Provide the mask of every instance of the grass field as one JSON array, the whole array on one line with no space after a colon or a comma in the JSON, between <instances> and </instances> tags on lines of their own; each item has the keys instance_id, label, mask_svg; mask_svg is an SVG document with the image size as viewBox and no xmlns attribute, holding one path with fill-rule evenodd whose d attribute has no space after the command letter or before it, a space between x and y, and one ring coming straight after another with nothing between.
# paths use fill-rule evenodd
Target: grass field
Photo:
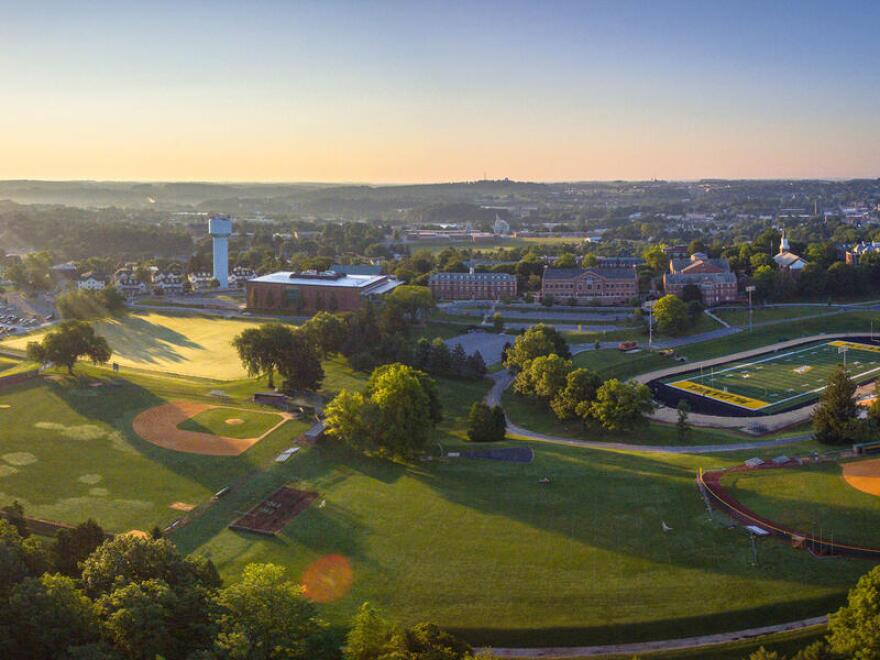
<instances>
[{"instance_id":1,"label":"grass field","mask_svg":"<svg viewBox=\"0 0 880 660\"><path fill-rule=\"evenodd\" d=\"M768 322L773 322L838 313L840 308L824 305L805 305L803 306L769 307L764 308L760 307L754 308L752 314L752 324ZM749 322L749 314L748 309L738 308L736 309L722 309L713 312L720 318L734 326L747 327Z\"/></svg>"},{"instance_id":2,"label":"grass field","mask_svg":"<svg viewBox=\"0 0 880 660\"><path fill-rule=\"evenodd\" d=\"M857 342L831 341L819 341L773 353L714 366L710 369L696 370L666 378L661 381L677 390L693 393L740 408L768 413L776 412L815 401L824 389L833 370L844 362L839 350L846 349L848 372L857 384L875 379L880 371L880 345Z\"/></svg>"},{"instance_id":3,"label":"grass field","mask_svg":"<svg viewBox=\"0 0 880 660\"><path fill-rule=\"evenodd\" d=\"M243 409L222 407L206 410L197 414L178 425L179 429L183 430L207 433L220 436L245 439L258 437L282 421L282 417L278 414L253 411Z\"/></svg>"},{"instance_id":4,"label":"grass field","mask_svg":"<svg viewBox=\"0 0 880 660\"><path fill-rule=\"evenodd\" d=\"M253 321L235 320L191 314L150 313L131 313L121 318L95 322L96 333L107 338L113 351L112 361L126 367L221 380L245 378L246 374L230 342L242 330L259 324ZM0 341L0 348L24 350L28 342L38 340L45 331Z\"/></svg>"},{"instance_id":5,"label":"grass field","mask_svg":"<svg viewBox=\"0 0 880 660\"><path fill-rule=\"evenodd\" d=\"M860 491L848 485L841 475L841 465L834 463L826 463L801 468L731 473L725 476L722 482L729 492L747 507L768 519L782 523L797 530L824 536L842 542L880 546L880 498Z\"/></svg>"}]
</instances>

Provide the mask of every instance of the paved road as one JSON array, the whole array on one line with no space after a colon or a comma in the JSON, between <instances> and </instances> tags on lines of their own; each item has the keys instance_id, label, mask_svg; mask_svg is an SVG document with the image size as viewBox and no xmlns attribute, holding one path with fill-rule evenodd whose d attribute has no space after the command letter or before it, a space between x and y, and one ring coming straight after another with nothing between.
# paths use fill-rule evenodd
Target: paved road
<instances>
[{"instance_id":1,"label":"paved road","mask_svg":"<svg viewBox=\"0 0 880 660\"><path fill-rule=\"evenodd\" d=\"M761 627L732 632L669 640L598 646L573 647L517 648L485 648L497 657L508 658L565 658L613 656L634 656L642 653L699 648L743 640L754 639L765 635L802 629L827 624L828 616L821 616L787 623Z\"/></svg>"},{"instance_id":2,"label":"paved road","mask_svg":"<svg viewBox=\"0 0 880 660\"><path fill-rule=\"evenodd\" d=\"M650 453L703 454L765 449L793 444L810 439L812 434L803 434L770 440L725 444L680 446L658 445L648 445L614 442L580 440L562 436L554 436L535 432L517 425L508 418L508 434L533 441L592 449L631 451ZM500 405L503 392L512 383L513 377L505 370L491 375L494 384L485 397L486 403L491 406Z\"/></svg>"}]
</instances>

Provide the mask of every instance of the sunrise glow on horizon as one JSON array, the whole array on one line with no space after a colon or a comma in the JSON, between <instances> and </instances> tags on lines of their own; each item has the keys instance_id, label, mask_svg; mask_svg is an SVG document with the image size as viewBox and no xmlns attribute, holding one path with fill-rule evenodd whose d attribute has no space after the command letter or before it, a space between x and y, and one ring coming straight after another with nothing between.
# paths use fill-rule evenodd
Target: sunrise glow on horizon
<instances>
[{"instance_id":1,"label":"sunrise glow on horizon","mask_svg":"<svg viewBox=\"0 0 880 660\"><path fill-rule=\"evenodd\" d=\"M0 114L0 178L224 181L429 182L494 178L543 181L637 179L877 177L880 172L880 94L875 26L880 13L877 4L741 3L664 2L442 3L244 3L41 3L38 8L9 2L0 25L0 75L3 105Z\"/></svg>"}]
</instances>

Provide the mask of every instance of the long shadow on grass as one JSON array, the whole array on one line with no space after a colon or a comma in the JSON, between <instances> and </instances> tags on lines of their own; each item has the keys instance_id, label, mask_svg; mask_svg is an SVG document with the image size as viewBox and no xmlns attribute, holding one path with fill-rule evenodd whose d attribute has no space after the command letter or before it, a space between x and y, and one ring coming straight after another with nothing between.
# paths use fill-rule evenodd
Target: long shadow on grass
<instances>
[{"instance_id":1,"label":"long shadow on grass","mask_svg":"<svg viewBox=\"0 0 880 660\"><path fill-rule=\"evenodd\" d=\"M641 455L536 446L536 459L531 465L460 459L437 466L424 481L450 502L571 539L583 545L585 554L597 549L679 569L683 579L696 579L699 572L744 578L741 587L747 588L748 581L772 580L830 588L836 592L831 596L730 611L702 617L669 618L644 624L545 630L539 632L555 644L592 642L691 634L764 624L770 620L782 621L822 613L840 602L848 585L871 564L849 560L820 561L773 540L761 541L761 565L753 566L748 538L740 529L729 530L709 522L691 470ZM504 639L506 643L536 643L532 632L490 628L461 631L472 642ZM742 603L741 594L731 594L732 602ZM552 481L548 486L538 483L544 476ZM682 604L682 609L693 611L693 605ZM663 522L673 529L664 533ZM632 604L618 603L624 610Z\"/></svg>"},{"instance_id":2,"label":"long shadow on grass","mask_svg":"<svg viewBox=\"0 0 880 660\"><path fill-rule=\"evenodd\" d=\"M150 322L136 315L130 315L118 324L109 324L102 330L118 355L141 362L156 363L163 361L181 362L187 359L174 348L203 349L201 345L191 340L185 335L166 326Z\"/></svg>"}]
</instances>

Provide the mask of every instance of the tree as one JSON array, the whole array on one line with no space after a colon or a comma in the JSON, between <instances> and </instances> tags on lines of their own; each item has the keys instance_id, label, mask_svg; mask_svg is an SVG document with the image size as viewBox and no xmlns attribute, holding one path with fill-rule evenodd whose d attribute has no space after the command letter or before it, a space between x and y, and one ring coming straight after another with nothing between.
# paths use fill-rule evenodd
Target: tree
<instances>
[{"instance_id":1,"label":"tree","mask_svg":"<svg viewBox=\"0 0 880 660\"><path fill-rule=\"evenodd\" d=\"M502 333L504 329L505 324L502 315L497 312L493 316L493 330L497 333Z\"/></svg>"},{"instance_id":2,"label":"tree","mask_svg":"<svg viewBox=\"0 0 880 660\"><path fill-rule=\"evenodd\" d=\"M420 315L425 314L436 307L436 303L430 289L422 286L401 285L397 287L387 296L386 303L393 305L398 306L409 315L410 321L414 323L418 320Z\"/></svg>"},{"instance_id":3,"label":"tree","mask_svg":"<svg viewBox=\"0 0 880 660\"><path fill-rule=\"evenodd\" d=\"M543 399L550 402L566 385L566 378L572 367L571 361L565 359L554 353L539 356L524 364L521 370L517 373L513 385L514 391L518 394Z\"/></svg>"},{"instance_id":4,"label":"tree","mask_svg":"<svg viewBox=\"0 0 880 660\"><path fill-rule=\"evenodd\" d=\"M127 535L120 535L102 544L82 564L82 584L87 594L93 598L109 593L122 585L156 579L176 587L195 587L212 590L220 585L220 579L212 563L200 557L182 557L172 542L166 539L158 540Z\"/></svg>"},{"instance_id":5,"label":"tree","mask_svg":"<svg viewBox=\"0 0 880 660\"><path fill-rule=\"evenodd\" d=\"M268 375L268 387L274 387L273 377L282 357L282 352L290 341L293 330L288 326L277 323L268 323L255 328L246 329L233 339L233 344L244 367L250 376Z\"/></svg>"},{"instance_id":6,"label":"tree","mask_svg":"<svg viewBox=\"0 0 880 660\"><path fill-rule=\"evenodd\" d=\"M112 352L105 338L97 335L91 325L87 322L74 320L61 323L57 328L46 334L40 343L30 342L27 346L27 354L29 359L42 363L50 362L66 367L69 374L73 374L73 367L78 358L85 356L95 363L105 363L109 361Z\"/></svg>"},{"instance_id":7,"label":"tree","mask_svg":"<svg viewBox=\"0 0 880 660\"><path fill-rule=\"evenodd\" d=\"M619 431L629 429L644 421L644 415L651 412L653 408L650 391L646 385L634 382L626 383L621 382L617 379L609 379L597 391L595 401L591 404L590 414L605 428L612 431Z\"/></svg>"},{"instance_id":8,"label":"tree","mask_svg":"<svg viewBox=\"0 0 880 660\"><path fill-rule=\"evenodd\" d=\"M681 297L684 302L688 303L693 301L702 302L702 294L698 286L692 284L688 284L683 287Z\"/></svg>"},{"instance_id":9,"label":"tree","mask_svg":"<svg viewBox=\"0 0 880 660\"><path fill-rule=\"evenodd\" d=\"M346 643L343 652L346 660L375 660L387 655L390 651L389 642L396 633L396 629L394 625L380 614L369 602L365 602L360 607L354 617L346 639Z\"/></svg>"},{"instance_id":10,"label":"tree","mask_svg":"<svg viewBox=\"0 0 880 660\"><path fill-rule=\"evenodd\" d=\"M316 347L321 357L325 358L330 355L340 352L348 334L348 324L342 315L325 312L319 312L301 326L301 330L312 344Z\"/></svg>"},{"instance_id":11,"label":"tree","mask_svg":"<svg viewBox=\"0 0 880 660\"><path fill-rule=\"evenodd\" d=\"M98 635L98 622L94 605L70 577L48 574L27 578L15 587L9 599L10 628L17 657L48 658L66 657L68 648L97 641Z\"/></svg>"},{"instance_id":12,"label":"tree","mask_svg":"<svg viewBox=\"0 0 880 660\"><path fill-rule=\"evenodd\" d=\"M319 620L315 607L304 595L302 587L287 579L283 567L272 564L248 564L239 581L222 589L215 600L221 611L216 646L225 657L257 660L280 658L309 660L324 656L328 650L325 624Z\"/></svg>"},{"instance_id":13,"label":"tree","mask_svg":"<svg viewBox=\"0 0 880 660\"><path fill-rule=\"evenodd\" d=\"M551 408L556 416L562 420L572 419L576 417L583 417L582 412L589 409L589 406L595 398L597 390L603 382L597 373L585 368L579 368L571 371L566 375L565 385L550 403Z\"/></svg>"},{"instance_id":14,"label":"tree","mask_svg":"<svg viewBox=\"0 0 880 660\"><path fill-rule=\"evenodd\" d=\"M694 239L689 243L688 248L688 253L692 255L698 253L707 253L708 249L701 239Z\"/></svg>"},{"instance_id":15,"label":"tree","mask_svg":"<svg viewBox=\"0 0 880 660\"><path fill-rule=\"evenodd\" d=\"M571 253L566 252L557 257L553 263L553 268L564 268L569 269L577 267L577 263L575 255Z\"/></svg>"},{"instance_id":16,"label":"tree","mask_svg":"<svg viewBox=\"0 0 880 660\"><path fill-rule=\"evenodd\" d=\"M815 439L824 444L838 445L850 443L858 438L857 407L855 400L856 385L848 376L842 366L838 366L830 376L827 385L813 414L812 419Z\"/></svg>"},{"instance_id":17,"label":"tree","mask_svg":"<svg viewBox=\"0 0 880 660\"><path fill-rule=\"evenodd\" d=\"M554 354L567 359L571 356L566 340L554 327L542 324L536 324L517 337L513 346L507 350L504 365L508 368L515 370L521 369L527 362L537 357Z\"/></svg>"},{"instance_id":18,"label":"tree","mask_svg":"<svg viewBox=\"0 0 880 660\"><path fill-rule=\"evenodd\" d=\"M690 411L690 405L686 399L680 399L677 406L677 420L676 425L679 443L684 443L691 430L691 429L688 419Z\"/></svg>"},{"instance_id":19,"label":"tree","mask_svg":"<svg viewBox=\"0 0 880 660\"><path fill-rule=\"evenodd\" d=\"M394 363L378 367L373 371L363 394L352 393L344 389L325 407L325 426L327 435L362 451L383 453L395 456L410 456L423 449L437 423L443 418L439 396L433 380L425 373L403 364Z\"/></svg>"},{"instance_id":20,"label":"tree","mask_svg":"<svg viewBox=\"0 0 880 660\"><path fill-rule=\"evenodd\" d=\"M642 257L654 275L657 275L665 271L669 263L669 258L663 249L662 245L654 245L644 249L642 253Z\"/></svg>"},{"instance_id":21,"label":"tree","mask_svg":"<svg viewBox=\"0 0 880 660\"><path fill-rule=\"evenodd\" d=\"M81 574L80 563L86 560L106 539L105 531L91 518L71 529L60 528L56 535L56 565L59 571L65 575L78 578Z\"/></svg>"},{"instance_id":22,"label":"tree","mask_svg":"<svg viewBox=\"0 0 880 660\"><path fill-rule=\"evenodd\" d=\"M473 442L491 442L504 441L506 434L506 420L503 410L500 406L491 407L479 400L471 406L468 419L468 439Z\"/></svg>"},{"instance_id":23,"label":"tree","mask_svg":"<svg viewBox=\"0 0 880 660\"><path fill-rule=\"evenodd\" d=\"M291 332L279 350L277 358L277 367L279 374L285 379L281 389L288 394L294 394L302 390L313 390L320 386L324 376L323 370L317 348L308 339L304 332L297 330Z\"/></svg>"},{"instance_id":24,"label":"tree","mask_svg":"<svg viewBox=\"0 0 880 660\"><path fill-rule=\"evenodd\" d=\"M658 331L664 334L675 336L680 335L687 331L689 324L689 320L687 306L681 299L674 295L665 295L656 302L653 309L653 317Z\"/></svg>"},{"instance_id":25,"label":"tree","mask_svg":"<svg viewBox=\"0 0 880 660\"><path fill-rule=\"evenodd\" d=\"M24 512L23 506L18 500L14 500L11 504L2 507L2 513L7 522L11 524L22 538L27 538L30 534Z\"/></svg>"},{"instance_id":26,"label":"tree","mask_svg":"<svg viewBox=\"0 0 880 660\"><path fill-rule=\"evenodd\" d=\"M829 616L827 640L831 651L840 657L858 660L872 660L880 656L880 567L874 567L858 581L848 594L847 604Z\"/></svg>"}]
</instances>

